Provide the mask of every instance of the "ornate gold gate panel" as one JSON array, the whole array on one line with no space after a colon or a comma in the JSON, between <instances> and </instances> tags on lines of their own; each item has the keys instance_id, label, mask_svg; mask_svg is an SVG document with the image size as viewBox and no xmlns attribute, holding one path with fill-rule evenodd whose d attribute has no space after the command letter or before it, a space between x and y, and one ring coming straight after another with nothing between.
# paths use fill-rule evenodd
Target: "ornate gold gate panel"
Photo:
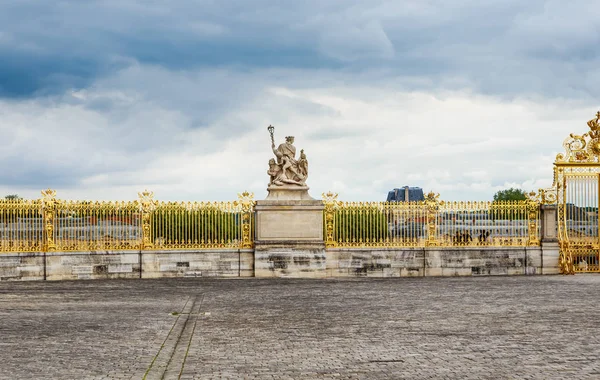
<instances>
[{"instance_id":1,"label":"ornate gold gate panel","mask_svg":"<svg viewBox=\"0 0 600 380\"><path fill-rule=\"evenodd\" d=\"M582 135L571 134L563 143L566 153L557 155L555 163L553 186L556 190L556 194L558 210L558 232L560 252L559 263L562 273L567 274L582 272L600 272L600 244L598 230L598 209L600 193L600 112L598 112L595 119L588 121L590 131Z\"/></svg>"}]
</instances>

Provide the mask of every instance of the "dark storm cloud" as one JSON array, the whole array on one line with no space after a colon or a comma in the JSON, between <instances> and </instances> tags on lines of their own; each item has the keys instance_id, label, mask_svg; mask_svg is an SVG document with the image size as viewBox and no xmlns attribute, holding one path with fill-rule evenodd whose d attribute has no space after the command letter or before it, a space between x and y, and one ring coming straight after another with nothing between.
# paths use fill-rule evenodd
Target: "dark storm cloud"
<instances>
[{"instance_id":1,"label":"dark storm cloud","mask_svg":"<svg viewBox=\"0 0 600 380\"><path fill-rule=\"evenodd\" d=\"M132 61L159 66L175 70L217 66L254 67L336 67L336 63L327 57L316 54L310 41L303 41L301 34L287 41L283 26L269 20L267 9L260 22L245 11L257 12L254 8L229 6L210 2L176 1L171 3L123 1L116 2L84 1L20 2L0 3L0 95L7 97L58 93L69 87L84 88L99 77L115 72Z\"/></svg>"},{"instance_id":2,"label":"dark storm cloud","mask_svg":"<svg viewBox=\"0 0 600 380\"><path fill-rule=\"evenodd\" d=\"M589 96L591 87L599 83L593 76L600 60L596 46L600 41L598 25L593 16L600 11L600 5L593 1L469 1L316 1L291 2L259 1L91 1L30 1L0 2L0 97L19 97L59 93L67 88L84 88L99 78L113 73L134 62L159 66L172 70L193 70L215 67L226 67L241 71L259 68L332 69L356 72L383 70L391 77L426 77L434 83L458 76L475 89L492 94L542 93L553 96ZM592 76L591 82L577 80L583 76Z\"/></svg>"}]
</instances>

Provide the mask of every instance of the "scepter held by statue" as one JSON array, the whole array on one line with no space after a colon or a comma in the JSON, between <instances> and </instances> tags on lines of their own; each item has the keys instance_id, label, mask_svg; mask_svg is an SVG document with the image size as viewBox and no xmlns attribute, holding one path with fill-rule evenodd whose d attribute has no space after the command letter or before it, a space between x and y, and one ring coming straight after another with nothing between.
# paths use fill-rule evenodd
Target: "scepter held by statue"
<instances>
[{"instance_id":1,"label":"scepter held by statue","mask_svg":"<svg viewBox=\"0 0 600 380\"><path fill-rule=\"evenodd\" d=\"M270 124L267 128L269 132L273 148L275 147L274 138L274 131L275 127L271 125Z\"/></svg>"}]
</instances>

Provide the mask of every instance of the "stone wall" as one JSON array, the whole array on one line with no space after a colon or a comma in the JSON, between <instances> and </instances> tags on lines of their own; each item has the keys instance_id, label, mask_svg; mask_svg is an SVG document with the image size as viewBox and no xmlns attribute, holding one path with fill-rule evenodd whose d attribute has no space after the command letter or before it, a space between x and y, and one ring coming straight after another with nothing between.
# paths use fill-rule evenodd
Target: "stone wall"
<instances>
[{"instance_id":1,"label":"stone wall","mask_svg":"<svg viewBox=\"0 0 600 380\"><path fill-rule=\"evenodd\" d=\"M144 251L143 256L143 278L171 277L254 277L254 251L250 249L243 250L208 250L192 252L188 251L164 251L148 252Z\"/></svg>"},{"instance_id":2,"label":"stone wall","mask_svg":"<svg viewBox=\"0 0 600 380\"><path fill-rule=\"evenodd\" d=\"M62 252L6 254L0 254L0 280L65 280L131 278L184 277L203 277L207 276L230 277L252 277L254 273L254 257L253 250L240 250L173 251L114 251L92 252Z\"/></svg>"},{"instance_id":3,"label":"stone wall","mask_svg":"<svg viewBox=\"0 0 600 380\"><path fill-rule=\"evenodd\" d=\"M128 251L21 253L0 254L0 280L67 280L90 279L181 277L311 277L382 277L495 275L558 274L558 242L548 242L539 247L517 248L476 248L470 247L456 248L350 249L307 247L297 250L273 242L267 247L257 246L256 256L254 250L152 251Z\"/></svg>"},{"instance_id":4,"label":"stone wall","mask_svg":"<svg viewBox=\"0 0 600 380\"><path fill-rule=\"evenodd\" d=\"M0 254L0 281L11 280L44 280L44 262L45 264L43 253L35 252L30 253L4 253Z\"/></svg>"},{"instance_id":5,"label":"stone wall","mask_svg":"<svg viewBox=\"0 0 600 380\"><path fill-rule=\"evenodd\" d=\"M359 277L363 276L372 277L396 277L423 276L425 268L424 259L425 250L421 248L393 249L326 249L327 264L326 271L328 277Z\"/></svg>"},{"instance_id":6,"label":"stone wall","mask_svg":"<svg viewBox=\"0 0 600 380\"><path fill-rule=\"evenodd\" d=\"M264 241L256 244L254 261L255 265L255 276L265 278L273 277L312 278L322 278L327 276L326 267L327 263L324 244L315 243L303 241L299 241L292 245L275 241L273 242L266 242Z\"/></svg>"},{"instance_id":7,"label":"stone wall","mask_svg":"<svg viewBox=\"0 0 600 380\"><path fill-rule=\"evenodd\" d=\"M494 248L490 249L474 248L460 248L431 249L426 252L426 276L500 275L535 274L541 272L541 249L538 247Z\"/></svg>"},{"instance_id":8,"label":"stone wall","mask_svg":"<svg viewBox=\"0 0 600 380\"><path fill-rule=\"evenodd\" d=\"M97 252L50 252L46 253L46 258L47 280L62 280L95 279L130 278L140 278L140 268L139 251L99 251Z\"/></svg>"},{"instance_id":9,"label":"stone wall","mask_svg":"<svg viewBox=\"0 0 600 380\"><path fill-rule=\"evenodd\" d=\"M558 273L558 247L553 247L501 248L473 248L469 247L455 248L415 248L393 249L326 249L327 265L327 277L398 277L421 276L456 276L489 275L544 274L553 274Z\"/></svg>"}]
</instances>

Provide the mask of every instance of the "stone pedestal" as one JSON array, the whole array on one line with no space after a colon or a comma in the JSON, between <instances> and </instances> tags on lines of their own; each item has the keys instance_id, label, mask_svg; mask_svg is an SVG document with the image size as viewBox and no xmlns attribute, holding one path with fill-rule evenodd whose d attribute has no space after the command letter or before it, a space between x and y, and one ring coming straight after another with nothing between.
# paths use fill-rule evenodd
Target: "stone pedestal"
<instances>
[{"instance_id":1,"label":"stone pedestal","mask_svg":"<svg viewBox=\"0 0 600 380\"><path fill-rule=\"evenodd\" d=\"M541 261L542 263L541 274L560 274L559 261L559 242L557 232L557 205L541 205L541 246L542 250Z\"/></svg>"},{"instance_id":2,"label":"stone pedestal","mask_svg":"<svg viewBox=\"0 0 600 380\"><path fill-rule=\"evenodd\" d=\"M268 194L266 200L315 200L308 194L309 186L291 186L293 185L277 186L272 185L267 188Z\"/></svg>"},{"instance_id":3,"label":"stone pedestal","mask_svg":"<svg viewBox=\"0 0 600 380\"><path fill-rule=\"evenodd\" d=\"M557 229L557 205L541 205L541 242L558 242Z\"/></svg>"},{"instance_id":4,"label":"stone pedestal","mask_svg":"<svg viewBox=\"0 0 600 380\"><path fill-rule=\"evenodd\" d=\"M324 206L322 200L304 199L288 200L294 195L270 191L271 199L256 202L256 215L255 268L255 277L321 278L326 276L326 265L325 246L323 238L323 212ZM308 197L307 189L303 189Z\"/></svg>"},{"instance_id":5,"label":"stone pedestal","mask_svg":"<svg viewBox=\"0 0 600 380\"><path fill-rule=\"evenodd\" d=\"M558 241L554 242L546 242L542 241L542 274L560 274L559 260L560 250Z\"/></svg>"}]
</instances>

